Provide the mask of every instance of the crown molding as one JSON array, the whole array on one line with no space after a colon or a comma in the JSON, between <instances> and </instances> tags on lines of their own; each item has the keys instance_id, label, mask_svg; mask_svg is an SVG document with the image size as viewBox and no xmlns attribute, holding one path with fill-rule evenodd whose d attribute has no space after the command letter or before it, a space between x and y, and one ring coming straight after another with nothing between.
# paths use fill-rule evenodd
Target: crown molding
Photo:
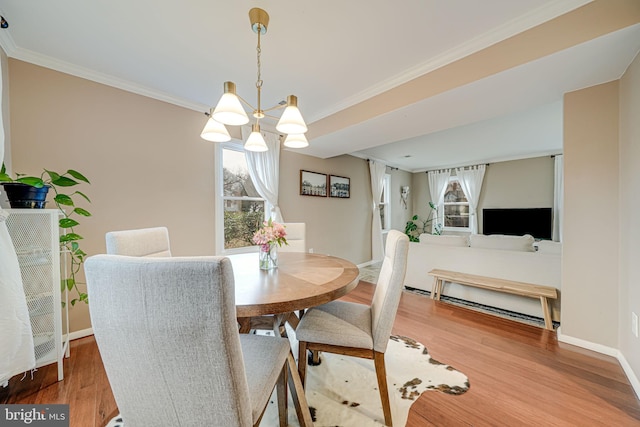
<instances>
[{"instance_id":1,"label":"crown molding","mask_svg":"<svg viewBox=\"0 0 640 427\"><path fill-rule=\"evenodd\" d=\"M540 7L526 14L512 20L431 59L408 69L397 75L365 90L311 117L310 123L329 116L407 82L506 39L591 2L593 0L560 0ZM18 47L8 31L0 31L0 45L4 50L7 56L47 68L158 100L199 112L208 111L210 106L189 101L152 88L148 87L51 57Z\"/></svg>"},{"instance_id":2,"label":"crown molding","mask_svg":"<svg viewBox=\"0 0 640 427\"><path fill-rule=\"evenodd\" d=\"M13 53L15 52L17 48L14 41L9 32L5 29L0 29L0 46L9 57L12 57Z\"/></svg>"},{"instance_id":3,"label":"crown molding","mask_svg":"<svg viewBox=\"0 0 640 427\"><path fill-rule=\"evenodd\" d=\"M310 123L320 120L412 80L509 38L589 3L594 0L561 0L544 5L499 26L475 38L461 44L437 56L406 70L399 74L348 98L341 102L315 115L309 119Z\"/></svg>"},{"instance_id":4,"label":"crown molding","mask_svg":"<svg viewBox=\"0 0 640 427\"><path fill-rule=\"evenodd\" d=\"M431 166L427 168L420 168L410 171L413 173L419 173L437 170L459 168L473 166L483 164L491 165L491 164L509 161L523 160L528 159L542 157L550 157L562 155L563 151L553 150L540 151L506 156L495 156L486 158L472 162L445 164L437 166Z\"/></svg>"},{"instance_id":5,"label":"crown molding","mask_svg":"<svg viewBox=\"0 0 640 427\"><path fill-rule=\"evenodd\" d=\"M9 57L57 71L95 82L140 95L168 103L188 109L200 112L208 111L210 107L203 104L191 102L179 97L174 96L164 92L103 73L83 67L48 56L37 53L30 50L20 48L15 46L10 36L8 36L13 46L4 50ZM0 37L0 45L4 46L2 37Z\"/></svg>"}]
</instances>

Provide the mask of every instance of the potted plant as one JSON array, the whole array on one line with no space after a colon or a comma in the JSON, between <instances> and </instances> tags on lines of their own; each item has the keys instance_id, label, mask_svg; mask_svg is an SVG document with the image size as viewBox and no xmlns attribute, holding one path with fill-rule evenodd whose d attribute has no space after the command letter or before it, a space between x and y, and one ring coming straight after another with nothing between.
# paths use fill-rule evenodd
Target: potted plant
<instances>
[{"instance_id":1,"label":"potted plant","mask_svg":"<svg viewBox=\"0 0 640 427\"><path fill-rule=\"evenodd\" d=\"M50 188L55 194L53 200L61 214L59 225L62 231L59 238L61 251L69 253L70 262L69 277L61 279L61 290L67 289L71 291L75 290L78 296L70 301L72 305L79 301L88 303L88 295L77 288L76 275L80 270L86 254L80 247L79 242L84 237L74 232L74 227L79 226L78 218L91 216L90 212L75 204L80 197L90 203L90 199L83 193L79 191L67 192L65 188L77 186L83 183L90 184L89 180L81 173L71 169L62 174L45 169L40 177L27 176L23 174L17 174L15 179L11 178L6 172L4 163L0 171L0 183L4 188L12 208L44 208L47 194Z\"/></svg>"},{"instance_id":2,"label":"potted plant","mask_svg":"<svg viewBox=\"0 0 640 427\"><path fill-rule=\"evenodd\" d=\"M419 234L428 233L429 226L437 217L437 207L430 200L429 205L431 210L427 219L425 220L420 219L418 215L414 215L406 224L405 233L409 238L411 242L419 242ZM442 231L442 225L436 222L433 232L436 235L440 235Z\"/></svg>"}]
</instances>

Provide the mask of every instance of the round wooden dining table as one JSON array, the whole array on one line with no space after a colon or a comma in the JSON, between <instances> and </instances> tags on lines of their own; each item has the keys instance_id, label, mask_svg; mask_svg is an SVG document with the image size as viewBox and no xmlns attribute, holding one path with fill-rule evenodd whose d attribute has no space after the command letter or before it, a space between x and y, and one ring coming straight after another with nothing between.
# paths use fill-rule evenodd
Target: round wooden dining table
<instances>
[{"instance_id":1,"label":"round wooden dining table","mask_svg":"<svg viewBox=\"0 0 640 427\"><path fill-rule=\"evenodd\" d=\"M241 325L246 324L243 320L266 315L291 313L331 301L345 295L358 285L359 269L355 264L343 259L327 255L296 252L282 252L278 254L278 267L271 270L260 270L257 253L237 254L228 256L233 266L235 286L236 314Z\"/></svg>"}]
</instances>

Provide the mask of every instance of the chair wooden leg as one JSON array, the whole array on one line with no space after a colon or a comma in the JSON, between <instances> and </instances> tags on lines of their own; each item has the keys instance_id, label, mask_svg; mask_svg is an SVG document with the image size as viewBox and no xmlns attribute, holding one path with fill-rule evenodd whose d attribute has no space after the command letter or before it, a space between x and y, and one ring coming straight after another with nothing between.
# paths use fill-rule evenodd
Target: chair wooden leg
<instances>
[{"instance_id":1,"label":"chair wooden leg","mask_svg":"<svg viewBox=\"0 0 640 427\"><path fill-rule=\"evenodd\" d=\"M279 421L280 427L287 427L288 423L288 417L287 404L288 400L287 391L287 364L285 363L277 383L277 397L278 401Z\"/></svg>"},{"instance_id":2,"label":"chair wooden leg","mask_svg":"<svg viewBox=\"0 0 640 427\"><path fill-rule=\"evenodd\" d=\"M289 388L295 407L299 422L301 427L313 427L313 423L310 412L304 389L298 373L296 364L292 353L290 351L287 359L290 371L289 380Z\"/></svg>"},{"instance_id":3,"label":"chair wooden leg","mask_svg":"<svg viewBox=\"0 0 640 427\"><path fill-rule=\"evenodd\" d=\"M303 341L299 341L298 370L301 381L303 388L305 387L306 383L306 375L307 353L307 343Z\"/></svg>"},{"instance_id":4,"label":"chair wooden leg","mask_svg":"<svg viewBox=\"0 0 640 427\"><path fill-rule=\"evenodd\" d=\"M385 366L384 353L374 351L374 360L379 389L384 415L385 421L385 425L392 426L392 420L390 403L386 377L386 370Z\"/></svg>"}]
</instances>

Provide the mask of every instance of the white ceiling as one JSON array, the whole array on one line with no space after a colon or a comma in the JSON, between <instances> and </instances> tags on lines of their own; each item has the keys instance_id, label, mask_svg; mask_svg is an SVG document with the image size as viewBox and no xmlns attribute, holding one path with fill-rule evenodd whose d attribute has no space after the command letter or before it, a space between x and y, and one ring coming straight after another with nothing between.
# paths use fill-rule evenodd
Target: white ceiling
<instances>
[{"instance_id":1,"label":"white ceiling","mask_svg":"<svg viewBox=\"0 0 640 427\"><path fill-rule=\"evenodd\" d=\"M204 112L221 96L223 81L234 80L242 97L255 104L256 36L250 29L248 10L253 7L263 7L271 16L269 28L262 41L263 106L274 105L292 93L299 97L299 106L311 128L314 122L437 68L588 3L584 0L406 0L397 3L386 0L264 1L180 0L36 0L22 1L0 0L0 12L10 24L9 30L0 30L0 43L9 56ZM640 26L634 26L433 97L401 109L311 140L311 147L301 152L324 158L344 154L375 157L408 170L422 170L450 164L467 164L480 160L530 155L561 147L541 147L523 140L519 149L505 154L504 147L460 150L453 159L437 137L447 129L531 109L533 115L545 104L556 105L564 92L619 78L640 48ZM399 158L399 154L413 154L412 158Z\"/></svg>"}]
</instances>

